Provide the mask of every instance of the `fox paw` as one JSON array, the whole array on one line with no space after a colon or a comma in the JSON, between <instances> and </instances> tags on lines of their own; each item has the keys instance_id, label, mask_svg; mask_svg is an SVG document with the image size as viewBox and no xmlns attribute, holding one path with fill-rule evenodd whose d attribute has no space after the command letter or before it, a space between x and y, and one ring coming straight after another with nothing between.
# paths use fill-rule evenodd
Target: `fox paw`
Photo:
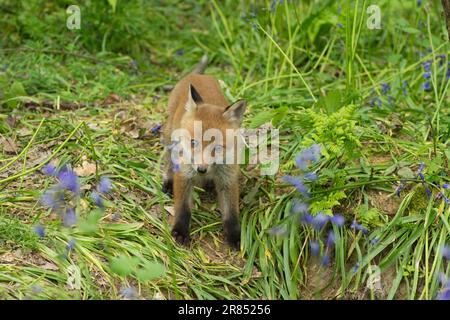
<instances>
[{"instance_id":1,"label":"fox paw","mask_svg":"<svg viewBox=\"0 0 450 320\"><path fill-rule=\"evenodd\" d=\"M162 191L167 194L170 195L174 194L173 193L173 181L172 179L168 179L163 181Z\"/></svg>"},{"instance_id":2,"label":"fox paw","mask_svg":"<svg viewBox=\"0 0 450 320\"><path fill-rule=\"evenodd\" d=\"M177 243L181 244L182 245L188 245L189 243L189 230L188 230L185 228L183 228L175 226L172 230L172 235Z\"/></svg>"},{"instance_id":3,"label":"fox paw","mask_svg":"<svg viewBox=\"0 0 450 320\"><path fill-rule=\"evenodd\" d=\"M224 228L226 239L230 247L236 250L240 250L240 242L241 232L239 223L233 222L235 223L229 222L225 224L225 228Z\"/></svg>"}]
</instances>

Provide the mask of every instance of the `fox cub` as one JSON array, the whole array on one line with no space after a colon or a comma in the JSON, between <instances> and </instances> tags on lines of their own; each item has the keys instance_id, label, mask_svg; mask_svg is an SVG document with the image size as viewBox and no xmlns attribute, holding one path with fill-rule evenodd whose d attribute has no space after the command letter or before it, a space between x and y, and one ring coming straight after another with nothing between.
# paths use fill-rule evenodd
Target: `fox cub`
<instances>
[{"instance_id":1,"label":"fox cub","mask_svg":"<svg viewBox=\"0 0 450 320\"><path fill-rule=\"evenodd\" d=\"M212 187L216 190L218 204L222 217L225 236L230 246L237 249L240 245L239 200L239 179L240 171L238 161L224 161L226 153L236 152L235 140L226 142L227 132L239 130L247 104L243 99L230 104L225 97L220 88L218 81L212 76L203 74L207 64L207 57L204 56L193 72L179 81L170 94L168 105L169 116L164 128L163 138L166 144L163 184L163 192L174 193L175 219L172 231L172 235L178 243L186 245L189 241L189 228L191 216L192 192L194 186ZM214 141L210 136L214 132Z\"/></svg>"}]
</instances>

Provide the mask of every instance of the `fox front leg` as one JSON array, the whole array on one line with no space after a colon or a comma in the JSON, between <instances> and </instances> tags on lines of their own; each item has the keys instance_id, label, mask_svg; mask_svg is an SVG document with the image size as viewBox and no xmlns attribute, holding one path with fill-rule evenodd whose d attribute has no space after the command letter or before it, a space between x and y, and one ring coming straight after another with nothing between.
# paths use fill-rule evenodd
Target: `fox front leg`
<instances>
[{"instance_id":1,"label":"fox front leg","mask_svg":"<svg viewBox=\"0 0 450 320\"><path fill-rule=\"evenodd\" d=\"M163 183L163 187L162 189L164 193L169 194L173 194L173 181L174 177L173 170L173 165L171 157L171 151L167 148L166 147L164 158L164 164Z\"/></svg>"},{"instance_id":2,"label":"fox front leg","mask_svg":"<svg viewBox=\"0 0 450 320\"><path fill-rule=\"evenodd\" d=\"M221 212L225 236L230 246L235 249L239 249L240 245L240 241L241 231L239 220L239 190L237 182L231 185L226 185L219 179L215 181L219 207Z\"/></svg>"},{"instance_id":3,"label":"fox front leg","mask_svg":"<svg viewBox=\"0 0 450 320\"><path fill-rule=\"evenodd\" d=\"M192 194L192 184L190 180L186 179L178 172L175 172L173 179L174 202L175 204L175 221L172 230L172 235L177 242L186 246L189 242L189 235L191 214L190 205Z\"/></svg>"}]
</instances>

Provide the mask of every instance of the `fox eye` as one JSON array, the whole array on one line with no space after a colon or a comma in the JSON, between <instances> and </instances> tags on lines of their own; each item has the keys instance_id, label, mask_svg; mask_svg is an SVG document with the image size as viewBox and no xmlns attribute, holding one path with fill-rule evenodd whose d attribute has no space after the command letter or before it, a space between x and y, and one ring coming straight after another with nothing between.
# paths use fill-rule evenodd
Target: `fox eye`
<instances>
[{"instance_id":1,"label":"fox eye","mask_svg":"<svg viewBox=\"0 0 450 320\"><path fill-rule=\"evenodd\" d=\"M214 147L214 151L217 153L221 153L223 150L223 146L221 145L217 145Z\"/></svg>"},{"instance_id":2,"label":"fox eye","mask_svg":"<svg viewBox=\"0 0 450 320\"><path fill-rule=\"evenodd\" d=\"M194 149L195 148L198 146L198 141L194 139L192 139L191 141L191 145Z\"/></svg>"}]
</instances>

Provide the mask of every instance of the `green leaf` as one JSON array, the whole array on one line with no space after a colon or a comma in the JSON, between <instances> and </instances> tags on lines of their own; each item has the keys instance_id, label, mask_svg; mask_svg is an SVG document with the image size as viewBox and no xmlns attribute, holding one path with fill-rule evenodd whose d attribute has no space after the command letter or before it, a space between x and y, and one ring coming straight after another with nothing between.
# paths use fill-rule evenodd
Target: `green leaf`
<instances>
[{"instance_id":1,"label":"green leaf","mask_svg":"<svg viewBox=\"0 0 450 320\"><path fill-rule=\"evenodd\" d=\"M121 256L112 259L111 264L110 262L111 271L119 275L120 276L126 276L131 274L136 268L139 262L139 259L135 257Z\"/></svg>"},{"instance_id":2,"label":"green leaf","mask_svg":"<svg viewBox=\"0 0 450 320\"><path fill-rule=\"evenodd\" d=\"M10 100L6 102L6 103L8 107L12 108L16 107L18 103L16 99L15 98L26 96L27 96L27 94L21 82L19 82L15 81L11 86L8 92L6 92L5 96L5 100Z\"/></svg>"},{"instance_id":3,"label":"green leaf","mask_svg":"<svg viewBox=\"0 0 450 320\"><path fill-rule=\"evenodd\" d=\"M397 172L397 173L401 178L412 179L415 177L415 176L412 170L408 167L401 167Z\"/></svg>"},{"instance_id":4,"label":"green leaf","mask_svg":"<svg viewBox=\"0 0 450 320\"><path fill-rule=\"evenodd\" d=\"M115 12L117 3L117 0L108 0L108 2L111 6L114 13Z\"/></svg>"},{"instance_id":5,"label":"green leaf","mask_svg":"<svg viewBox=\"0 0 450 320\"><path fill-rule=\"evenodd\" d=\"M147 281L159 278L165 274L165 267L163 264L156 262L151 262L147 261L149 262L145 262L144 266L136 271L136 275L139 280L142 281Z\"/></svg>"}]
</instances>

